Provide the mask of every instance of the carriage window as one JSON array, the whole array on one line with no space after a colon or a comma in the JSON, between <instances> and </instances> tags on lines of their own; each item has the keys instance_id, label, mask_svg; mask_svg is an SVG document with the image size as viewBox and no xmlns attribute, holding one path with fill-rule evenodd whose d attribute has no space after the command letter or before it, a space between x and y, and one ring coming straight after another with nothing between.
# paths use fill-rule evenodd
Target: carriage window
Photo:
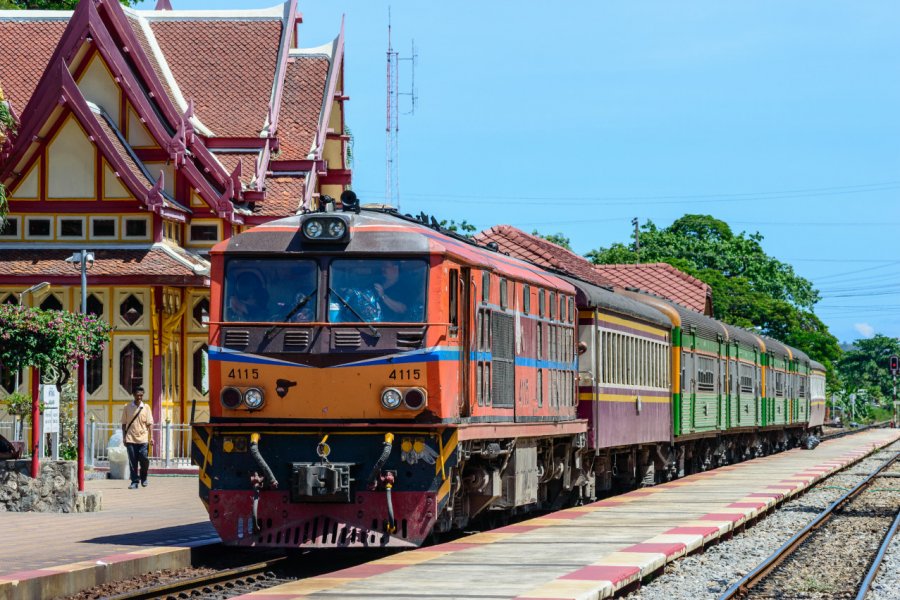
<instances>
[{"instance_id":1,"label":"carriage window","mask_svg":"<svg viewBox=\"0 0 900 600\"><path fill-rule=\"evenodd\" d=\"M330 264L330 285L328 291L328 321L334 323L359 322L423 322L425 318L425 303L427 264L424 260L408 259L336 259Z\"/></svg>"},{"instance_id":2,"label":"carriage window","mask_svg":"<svg viewBox=\"0 0 900 600\"><path fill-rule=\"evenodd\" d=\"M449 307L450 327L451 329L450 334L455 336L457 334L459 321L458 308L459 274L458 270L454 269L450 269L449 286Z\"/></svg>"},{"instance_id":3,"label":"carriage window","mask_svg":"<svg viewBox=\"0 0 900 600\"><path fill-rule=\"evenodd\" d=\"M485 270L482 274L482 288L481 299L483 303L487 303L489 301L490 281L490 273Z\"/></svg>"},{"instance_id":4,"label":"carriage window","mask_svg":"<svg viewBox=\"0 0 900 600\"><path fill-rule=\"evenodd\" d=\"M784 397L785 388L785 374L782 372L775 372L775 397Z\"/></svg>"},{"instance_id":5,"label":"carriage window","mask_svg":"<svg viewBox=\"0 0 900 600\"><path fill-rule=\"evenodd\" d=\"M539 316L544 318L545 314L545 290L541 289L538 294L539 304Z\"/></svg>"},{"instance_id":6,"label":"carriage window","mask_svg":"<svg viewBox=\"0 0 900 600\"><path fill-rule=\"evenodd\" d=\"M508 281L504 278L500 278L500 304L501 308L506 309L508 306Z\"/></svg>"},{"instance_id":7,"label":"carriage window","mask_svg":"<svg viewBox=\"0 0 900 600\"><path fill-rule=\"evenodd\" d=\"M698 357L698 371L697 388L701 391L715 391L715 362L712 358L704 357Z\"/></svg>"},{"instance_id":8,"label":"carriage window","mask_svg":"<svg viewBox=\"0 0 900 600\"><path fill-rule=\"evenodd\" d=\"M525 315L530 313L530 286L526 285L523 285L523 292L522 311Z\"/></svg>"},{"instance_id":9,"label":"carriage window","mask_svg":"<svg viewBox=\"0 0 900 600\"><path fill-rule=\"evenodd\" d=\"M318 266L313 260L251 259L240 259L234 258L226 264L223 311L226 321L239 322L310 322L316 320Z\"/></svg>"},{"instance_id":10,"label":"carriage window","mask_svg":"<svg viewBox=\"0 0 900 600\"><path fill-rule=\"evenodd\" d=\"M549 317L551 320L555 318L556 310L556 293L551 291L549 295Z\"/></svg>"}]
</instances>

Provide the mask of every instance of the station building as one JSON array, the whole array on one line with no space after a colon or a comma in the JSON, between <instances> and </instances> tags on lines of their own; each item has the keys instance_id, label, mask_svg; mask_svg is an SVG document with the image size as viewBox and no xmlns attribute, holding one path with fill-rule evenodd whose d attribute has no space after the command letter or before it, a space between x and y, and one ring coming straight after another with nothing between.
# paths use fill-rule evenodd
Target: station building
<instances>
[{"instance_id":1,"label":"station building","mask_svg":"<svg viewBox=\"0 0 900 600\"><path fill-rule=\"evenodd\" d=\"M99 422L116 422L134 387L143 385L157 422L183 423L208 417L206 364L209 303L209 247L247 228L313 206L322 193L337 197L350 183L347 130L344 123L343 26L338 24L323 46L300 48L302 18L295 0L264 10L173 11L168 0L159 0L154 11L135 11L108 0L82 0L74 11L0 11L0 83L17 125L0 144L0 178L9 193L9 218L0 231L0 302L18 303L21 291L46 280L52 286L20 301L46 309L81 310L80 267L65 260L82 249L94 252L89 271L87 309L113 325L112 340L102 357L89 362L86 375L89 415ZM0 371L0 399L14 390L15 373ZM19 392L30 393L30 373L20 373Z\"/></svg>"}]
</instances>

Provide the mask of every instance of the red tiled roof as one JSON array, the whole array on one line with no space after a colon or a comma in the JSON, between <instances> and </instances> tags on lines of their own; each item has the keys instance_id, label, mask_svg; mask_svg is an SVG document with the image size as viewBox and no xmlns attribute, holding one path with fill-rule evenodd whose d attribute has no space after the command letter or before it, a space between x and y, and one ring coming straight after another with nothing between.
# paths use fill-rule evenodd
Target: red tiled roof
<instances>
[{"instance_id":1,"label":"red tiled roof","mask_svg":"<svg viewBox=\"0 0 900 600\"><path fill-rule=\"evenodd\" d=\"M137 163L135 159L103 116L94 113L98 123L121 158L135 177L149 188L153 186L154 181L151 181Z\"/></svg>"},{"instance_id":2,"label":"red tiled roof","mask_svg":"<svg viewBox=\"0 0 900 600\"><path fill-rule=\"evenodd\" d=\"M665 263L596 265L593 268L604 278L621 287L634 287L669 299L699 313L707 313L707 302L709 298L711 310L711 289L707 284Z\"/></svg>"},{"instance_id":3,"label":"red tiled roof","mask_svg":"<svg viewBox=\"0 0 900 600\"><path fill-rule=\"evenodd\" d=\"M195 273L191 268L171 256L159 247L150 247L141 249L105 250L94 250L95 261L87 276L95 282L97 277L139 277L148 283L165 282L173 284L192 284L202 285L204 277ZM54 249L5 249L0 246L0 282L15 277L69 277L76 278L80 275L77 268L64 260L72 255L72 250Z\"/></svg>"},{"instance_id":4,"label":"red tiled roof","mask_svg":"<svg viewBox=\"0 0 900 600\"><path fill-rule=\"evenodd\" d=\"M497 242L500 251L542 267L560 270L568 273L577 278L600 285L611 285L611 283L595 271L591 262L573 252L537 236L530 234L508 225L500 225L481 232L473 237L479 243Z\"/></svg>"},{"instance_id":5,"label":"red tiled roof","mask_svg":"<svg viewBox=\"0 0 900 600\"><path fill-rule=\"evenodd\" d=\"M265 201L256 204L256 209L253 214L261 216L280 217L292 215L296 213L303 199L305 188L305 178L296 176L268 176L265 181L266 187Z\"/></svg>"},{"instance_id":6,"label":"red tiled roof","mask_svg":"<svg viewBox=\"0 0 900 600\"><path fill-rule=\"evenodd\" d=\"M196 116L219 137L256 137L265 124L274 80L282 26L281 20L209 20L150 20L150 26L185 99L194 99Z\"/></svg>"},{"instance_id":7,"label":"red tiled roof","mask_svg":"<svg viewBox=\"0 0 900 600\"><path fill-rule=\"evenodd\" d=\"M144 30L141 25L138 18L129 14L125 15L141 47L157 77L165 93L168 97L170 101L177 109L178 105L175 96L163 72L162 67L157 59L156 55L153 51Z\"/></svg>"},{"instance_id":8,"label":"red tiled roof","mask_svg":"<svg viewBox=\"0 0 900 600\"><path fill-rule=\"evenodd\" d=\"M258 157L258 152L213 152L214 156L221 162L229 175L234 171L239 161L241 161L242 171L241 181L246 184L250 182L254 174Z\"/></svg>"},{"instance_id":9,"label":"red tiled roof","mask_svg":"<svg viewBox=\"0 0 900 600\"><path fill-rule=\"evenodd\" d=\"M0 21L0 84L16 111L21 114L35 89L68 23L67 19L55 20L16 19L10 18Z\"/></svg>"},{"instance_id":10,"label":"red tiled roof","mask_svg":"<svg viewBox=\"0 0 900 600\"><path fill-rule=\"evenodd\" d=\"M277 135L280 142L280 160L300 160L306 158L314 143L322 110L330 61L326 56L292 56L288 61Z\"/></svg>"}]
</instances>

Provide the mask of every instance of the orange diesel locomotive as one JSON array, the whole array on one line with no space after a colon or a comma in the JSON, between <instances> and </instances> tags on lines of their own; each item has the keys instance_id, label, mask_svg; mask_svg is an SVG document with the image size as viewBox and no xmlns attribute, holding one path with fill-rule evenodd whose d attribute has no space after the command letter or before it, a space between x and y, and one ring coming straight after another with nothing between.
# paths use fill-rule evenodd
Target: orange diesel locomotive
<instances>
[{"instance_id":1,"label":"orange diesel locomotive","mask_svg":"<svg viewBox=\"0 0 900 600\"><path fill-rule=\"evenodd\" d=\"M213 247L210 329L210 422L194 427L194 459L200 467L200 494L221 537L228 544L290 547L417 546L431 533L460 527L482 515L548 508L594 494L591 467L582 463L587 421L576 416L576 314L573 285L528 263L474 245L435 226L385 210L360 210L346 192L342 211L307 213L260 226Z\"/></svg>"}]
</instances>

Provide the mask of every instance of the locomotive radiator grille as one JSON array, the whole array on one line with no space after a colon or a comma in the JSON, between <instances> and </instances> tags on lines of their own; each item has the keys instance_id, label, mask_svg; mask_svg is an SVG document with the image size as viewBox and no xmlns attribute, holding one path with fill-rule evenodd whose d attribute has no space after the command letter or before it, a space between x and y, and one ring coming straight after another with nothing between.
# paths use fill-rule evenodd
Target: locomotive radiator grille
<instances>
[{"instance_id":1,"label":"locomotive radiator grille","mask_svg":"<svg viewBox=\"0 0 900 600\"><path fill-rule=\"evenodd\" d=\"M515 398L515 342L514 319L511 315L495 312L492 316L491 322L492 336L492 404L496 406L514 406Z\"/></svg>"}]
</instances>

